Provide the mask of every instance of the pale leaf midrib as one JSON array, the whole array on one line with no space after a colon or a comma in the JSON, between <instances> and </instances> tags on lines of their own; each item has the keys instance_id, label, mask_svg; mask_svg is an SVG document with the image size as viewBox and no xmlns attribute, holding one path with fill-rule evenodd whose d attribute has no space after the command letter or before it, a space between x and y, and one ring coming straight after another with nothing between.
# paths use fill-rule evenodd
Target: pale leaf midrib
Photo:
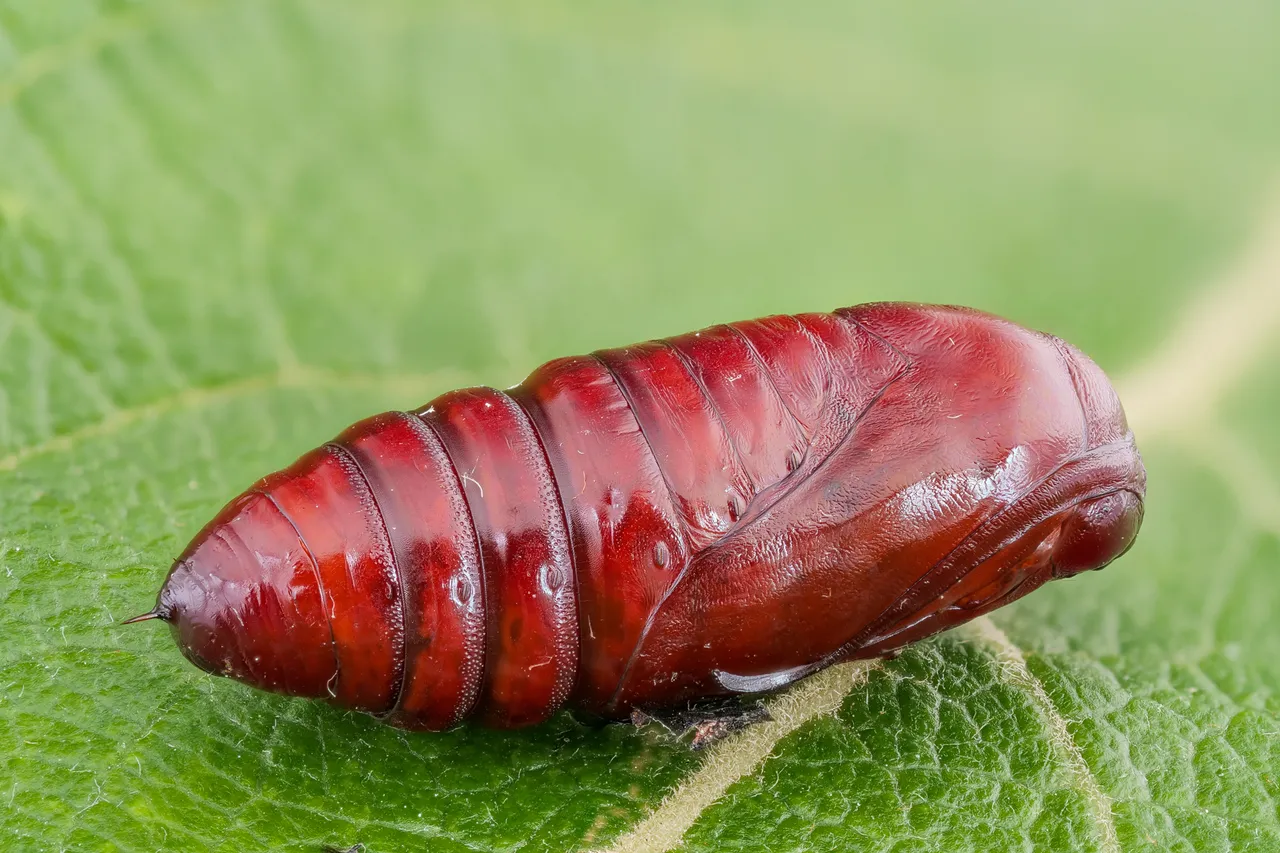
<instances>
[{"instance_id":1,"label":"pale leaf midrib","mask_svg":"<svg viewBox=\"0 0 1280 853\"><path fill-rule=\"evenodd\" d=\"M1176 325L1157 348L1116 384L1138 442L1193 431L1212 421L1225 395L1238 385L1266 353L1273 348L1280 331L1280 200L1276 200L1260 217L1253 237L1220 276L1194 295Z\"/></svg>"},{"instance_id":2,"label":"pale leaf midrib","mask_svg":"<svg viewBox=\"0 0 1280 853\"><path fill-rule=\"evenodd\" d=\"M705 809L720 799L733 784L750 773L771 754L778 742L813 719L837 713L848 693L866 681L872 671L880 667L879 661L859 661L833 666L804 680L793 688L771 699L767 704L772 720L754 725L712 746L701 766L666 797L660 806L614 842L608 849L609 853L661 853L679 844L685 832Z\"/></svg>"},{"instance_id":3,"label":"pale leaf midrib","mask_svg":"<svg viewBox=\"0 0 1280 853\"><path fill-rule=\"evenodd\" d=\"M1044 721L1048 740L1058 760L1065 768L1075 788L1084 798L1093 815L1100 837L1099 850L1103 853L1119 853L1120 848L1109 797L1105 794L1071 734L1068 722L1057 709L1044 686L1029 669L1023 651L989 618L984 616L963 627L961 633L990 651L999 665L1000 678L1026 695Z\"/></svg>"}]
</instances>

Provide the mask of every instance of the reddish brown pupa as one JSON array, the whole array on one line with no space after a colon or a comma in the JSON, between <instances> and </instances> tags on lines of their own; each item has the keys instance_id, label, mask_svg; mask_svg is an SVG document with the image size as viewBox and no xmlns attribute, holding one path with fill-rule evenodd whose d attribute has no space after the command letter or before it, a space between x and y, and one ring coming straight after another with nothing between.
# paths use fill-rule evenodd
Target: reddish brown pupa
<instances>
[{"instance_id":1,"label":"reddish brown pupa","mask_svg":"<svg viewBox=\"0 0 1280 853\"><path fill-rule=\"evenodd\" d=\"M149 617L170 621L183 653L198 666L278 693L323 698L412 729L440 729L469 718L499 728L535 724L566 704L611 718L713 696L771 691L835 662L877 656L1000 607L1054 578L1103 567L1130 547L1141 523L1146 476L1119 401L1100 368L1064 341L970 309L874 303L828 314L772 317L546 364L509 392L477 387L444 394L417 412L377 415L249 488L203 529L173 566Z\"/></svg>"}]
</instances>

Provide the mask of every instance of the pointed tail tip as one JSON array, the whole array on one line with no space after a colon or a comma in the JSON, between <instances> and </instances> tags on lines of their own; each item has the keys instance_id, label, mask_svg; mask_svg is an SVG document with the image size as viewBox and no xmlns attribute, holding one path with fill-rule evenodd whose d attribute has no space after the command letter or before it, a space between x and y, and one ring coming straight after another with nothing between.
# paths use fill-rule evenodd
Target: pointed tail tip
<instances>
[{"instance_id":1,"label":"pointed tail tip","mask_svg":"<svg viewBox=\"0 0 1280 853\"><path fill-rule=\"evenodd\" d=\"M124 620L118 624L127 625L157 619L168 622L171 615L170 611L157 605L154 609L145 613Z\"/></svg>"}]
</instances>

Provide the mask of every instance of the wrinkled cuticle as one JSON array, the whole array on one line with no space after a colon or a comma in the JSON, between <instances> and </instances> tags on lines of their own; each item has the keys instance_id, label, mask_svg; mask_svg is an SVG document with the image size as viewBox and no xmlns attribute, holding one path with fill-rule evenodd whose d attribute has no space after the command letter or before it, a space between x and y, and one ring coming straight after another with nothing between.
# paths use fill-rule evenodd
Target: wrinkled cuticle
<instances>
[{"instance_id":1,"label":"wrinkled cuticle","mask_svg":"<svg viewBox=\"0 0 1280 853\"><path fill-rule=\"evenodd\" d=\"M383 710L371 713L376 719L385 719L397 711L406 686L410 664L408 653L408 640L406 604L408 594L400 559L392 542L386 519L368 474L363 467L356 452L341 442L335 441L325 445L336 454L346 459L353 468L354 473L359 477L373 506L391 564L398 592L395 610L399 619L399 658L396 665L391 703ZM335 653L336 659L341 657ZM317 564L317 578L319 573Z\"/></svg>"},{"instance_id":2,"label":"wrinkled cuticle","mask_svg":"<svg viewBox=\"0 0 1280 853\"><path fill-rule=\"evenodd\" d=\"M330 698L336 698L337 693L334 687L339 681L342 665L332 624L333 616L331 612L332 602L326 593L318 562L313 554L310 546L302 536L298 526L276 498L266 488L255 492L266 498L292 529L313 570L321 605L321 611L324 615L329 636L329 646L333 655L334 671L326 685Z\"/></svg>"},{"instance_id":3,"label":"wrinkled cuticle","mask_svg":"<svg viewBox=\"0 0 1280 853\"><path fill-rule=\"evenodd\" d=\"M275 684L267 684L258 665L260 661L250 654L246 644L249 639L248 632L244 630L244 615L228 601L223 589L219 589L218 594L222 599L222 604L226 611L240 623L241 630L232 630L228 632L232 639L233 647L227 651L222 674L232 678L236 668L234 664L237 658L246 678L269 689L275 689ZM219 529L216 534L232 553L252 553L251 549L241 536L234 525L228 525ZM206 593L212 597L213 592L206 589ZM221 587L229 585L224 582Z\"/></svg>"}]
</instances>

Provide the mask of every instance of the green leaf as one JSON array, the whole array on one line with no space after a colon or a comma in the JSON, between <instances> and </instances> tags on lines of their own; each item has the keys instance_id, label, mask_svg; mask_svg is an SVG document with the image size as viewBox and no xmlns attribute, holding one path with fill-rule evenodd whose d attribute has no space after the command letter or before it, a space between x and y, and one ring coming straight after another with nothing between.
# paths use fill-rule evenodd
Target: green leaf
<instances>
[{"instance_id":1,"label":"green leaf","mask_svg":"<svg viewBox=\"0 0 1280 853\"><path fill-rule=\"evenodd\" d=\"M1280 155L1278 7L1253 0L1024 3L598 4L276 0L8 2L0 2L0 840L16 850L298 850L361 844L371 853L407 850L726 850L1280 850L1280 474L1280 350L1280 226L1251 238ZM468 383L510 384L547 358L772 312L822 310L883 297L974 304L1072 339L1118 378L1150 467L1148 518L1137 548L1107 572L1054 584L989 620L920 645L890 664L824 672L777 701L775 717L701 756L646 729L585 726L564 715L533 731L408 735L327 706L268 696L194 670L160 629L115 623L148 607L171 558L230 495L361 417Z\"/></svg>"}]
</instances>

